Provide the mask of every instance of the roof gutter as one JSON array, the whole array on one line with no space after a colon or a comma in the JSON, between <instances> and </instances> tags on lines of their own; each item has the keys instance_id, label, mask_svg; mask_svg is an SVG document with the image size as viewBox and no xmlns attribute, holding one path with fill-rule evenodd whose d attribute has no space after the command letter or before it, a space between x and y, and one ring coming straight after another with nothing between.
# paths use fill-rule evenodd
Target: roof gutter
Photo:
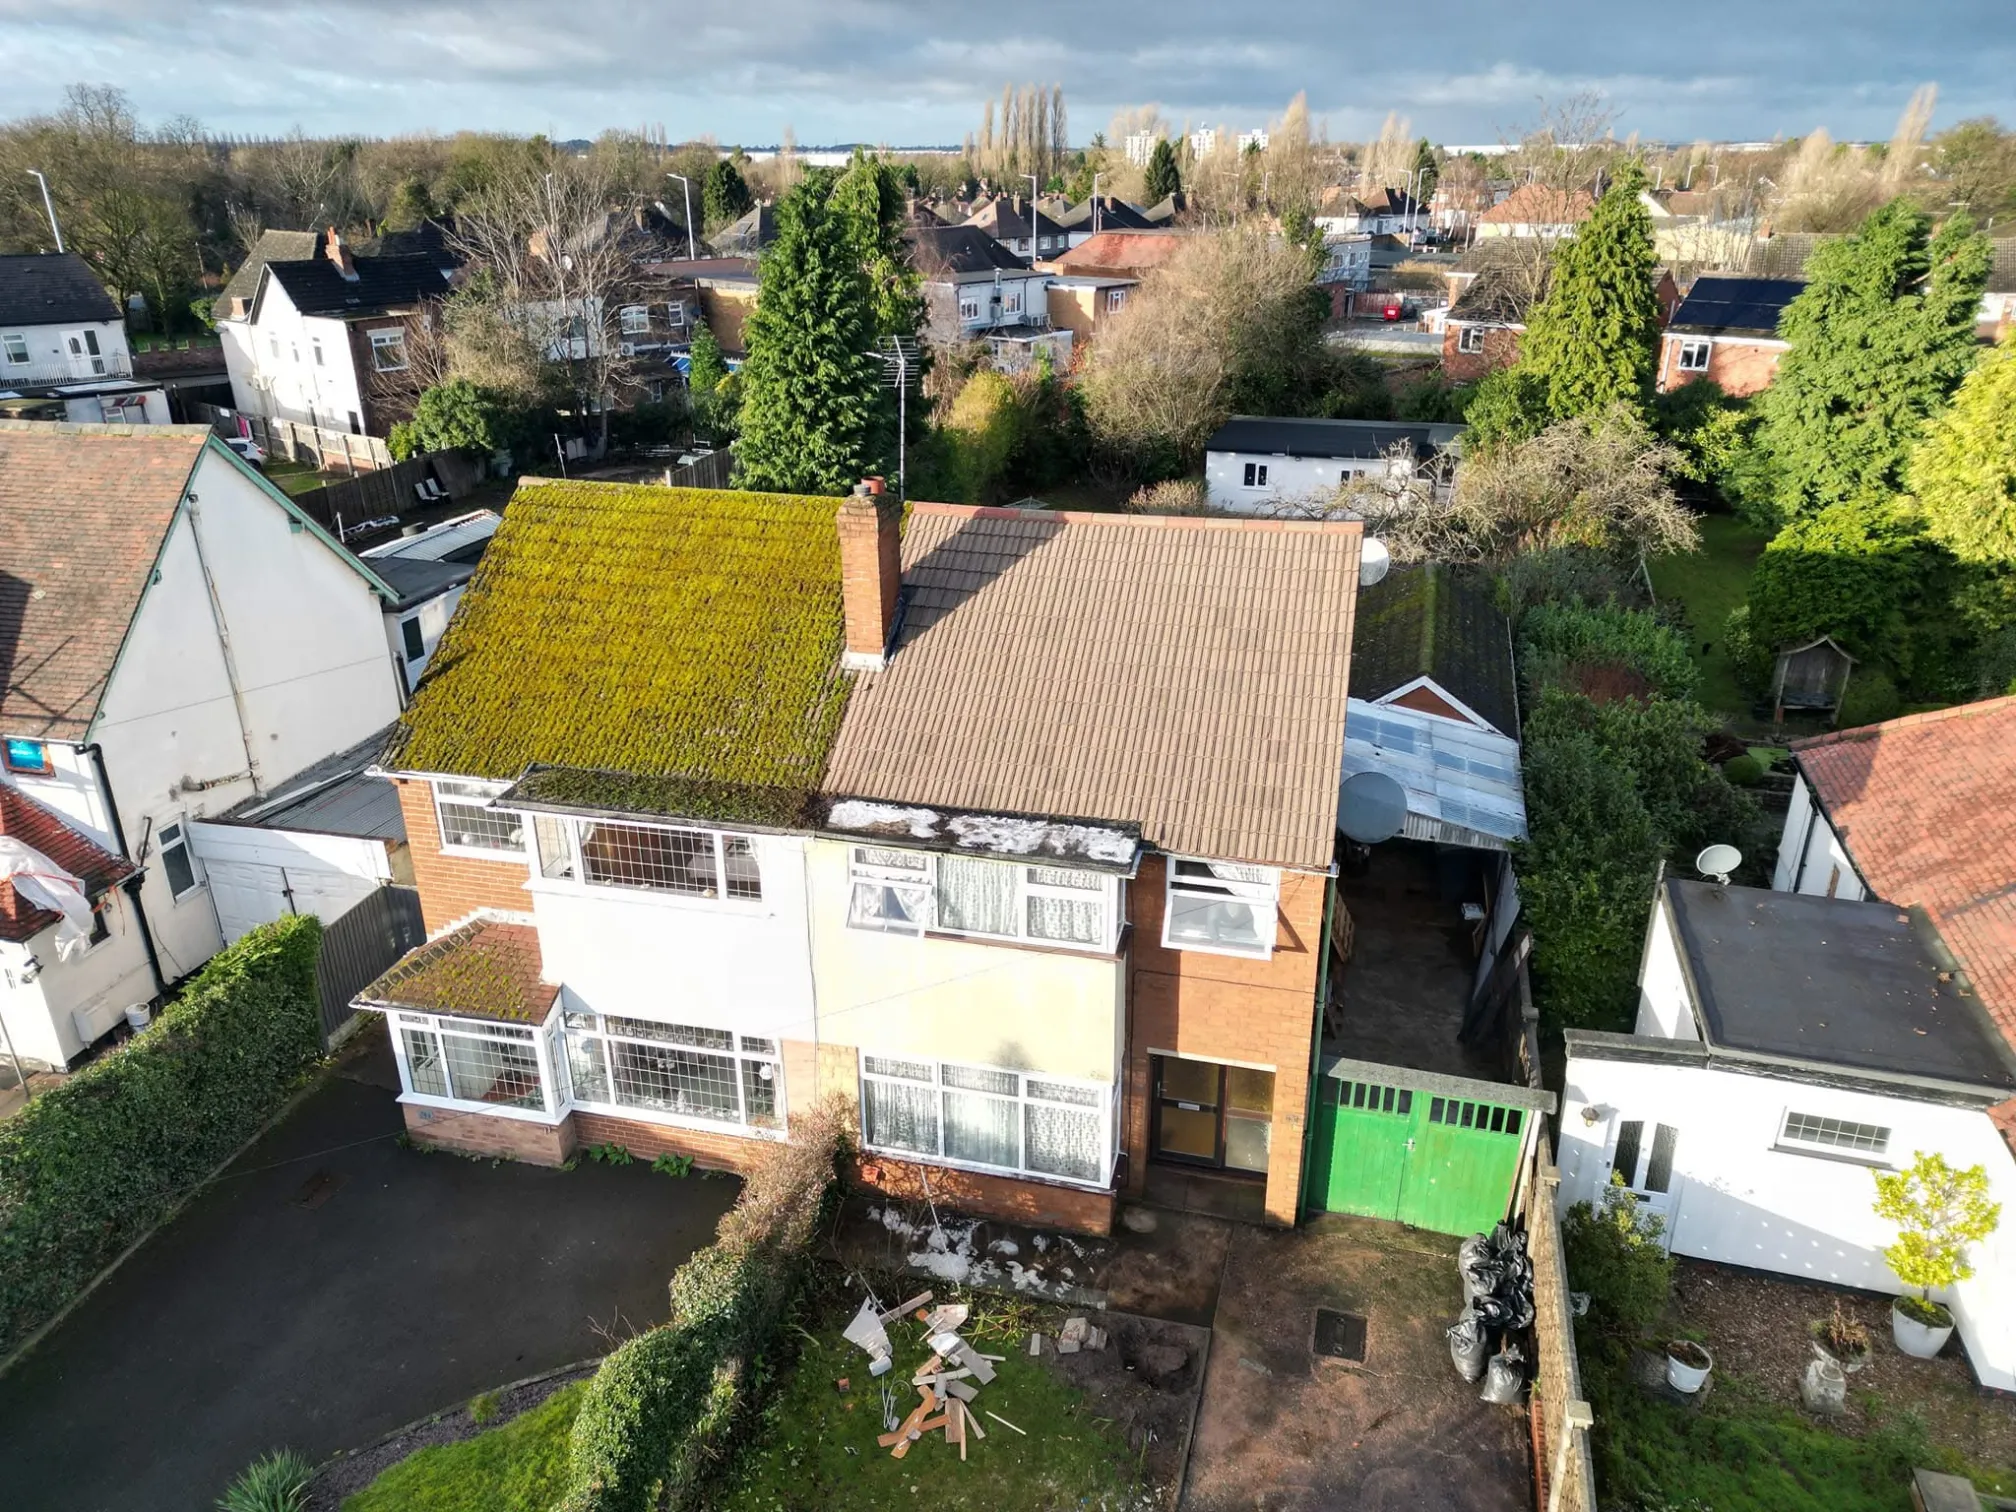
<instances>
[{"instance_id":1,"label":"roof gutter","mask_svg":"<svg viewBox=\"0 0 2016 1512\"><path fill-rule=\"evenodd\" d=\"M165 997L169 991L145 908L142 893L146 872L142 868L121 883L132 905L157 996ZM129 849L102 748L96 741L79 746L92 760L104 798L114 840L121 858L131 863L134 859Z\"/></svg>"}]
</instances>

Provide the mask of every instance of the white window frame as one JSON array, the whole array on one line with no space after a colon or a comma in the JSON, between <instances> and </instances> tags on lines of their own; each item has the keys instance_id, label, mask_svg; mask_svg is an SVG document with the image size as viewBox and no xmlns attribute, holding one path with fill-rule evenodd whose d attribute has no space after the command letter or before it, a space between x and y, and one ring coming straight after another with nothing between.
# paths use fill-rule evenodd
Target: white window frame
<instances>
[{"instance_id":1,"label":"white window frame","mask_svg":"<svg viewBox=\"0 0 2016 1512\"><path fill-rule=\"evenodd\" d=\"M683 326L687 324L686 302L682 300L667 301L666 308L668 323L673 326Z\"/></svg>"},{"instance_id":2,"label":"white window frame","mask_svg":"<svg viewBox=\"0 0 2016 1512\"><path fill-rule=\"evenodd\" d=\"M1018 289L1005 289L1003 295L1003 308L1005 314L1020 314L1022 309L1022 292Z\"/></svg>"},{"instance_id":3,"label":"white window frame","mask_svg":"<svg viewBox=\"0 0 2016 1512\"><path fill-rule=\"evenodd\" d=\"M553 1126L563 1120L570 1110L561 1084L556 1077L550 1037L545 1025L505 1024L497 1021L393 1008L386 1012L401 1083L400 1102ZM405 1034L409 1031L430 1035L445 1084L452 1089L453 1083L447 1077L444 1035L531 1047L538 1063L542 1105L539 1109L455 1098L416 1090Z\"/></svg>"},{"instance_id":4,"label":"white window frame","mask_svg":"<svg viewBox=\"0 0 2016 1512\"><path fill-rule=\"evenodd\" d=\"M517 815L521 822L521 840L518 846L490 846L466 844L451 836L442 807L444 799L463 807L479 807L481 798L493 799L508 789L509 783L466 778L439 777L430 779L441 851L445 854L489 860L522 859L525 855L523 815ZM514 815L517 811L492 809L500 815ZM444 788L459 788L467 791L444 794Z\"/></svg>"},{"instance_id":5,"label":"white window frame","mask_svg":"<svg viewBox=\"0 0 2016 1512\"><path fill-rule=\"evenodd\" d=\"M862 1148L893 1158L1097 1190L1109 1189L1117 1157L1116 1150L1113 1085L1077 1077L983 1065L976 1062L934 1060L916 1056L883 1054L863 1049L860 1058ZM1104 1141L1100 1161L1103 1178L1087 1179L1038 1170L1028 1166L1028 1110L1032 1107L1060 1107L1094 1116ZM946 1130L945 1095L949 1092L962 1096L987 1098L1017 1104L1018 1166L1002 1166L944 1155ZM870 1082L914 1089L929 1086L937 1096L936 1151L928 1152L872 1142L869 1137L870 1121L867 1086ZM946 1068L1017 1078L1017 1092L1011 1095L945 1085ZM1029 1091L1032 1082L1096 1094L1097 1102L1055 1100ZM899 1074L885 1068L895 1064L931 1071L928 1079Z\"/></svg>"},{"instance_id":6,"label":"white window frame","mask_svg":"<svg viewBox=\"0 0 2016 1512\"><path fill-rule=\"evenodd\" d=\"M609 1101L584 1098L575 1086L571 1058L558 1058L564 1108L685 1129L730 1133L742 1137L779 1141L789 1138L781 1038L775 1035L751 1036L709 1025L693 1025L627 1016L631 1022L663 1022L667 1028L730 1034L732 1049L696 1046L608 1027L612 1017L579 1009L562 1011L556 1018L557 1040L570 1055L577 1047L599 1059L603 1084L609 1089ZM614 1098L617 1085L611 1045L615 1043L633 1044L660 1051L671 1050L734 1061L737 1118L729 1120L620 1102ZM775 1103L774 1124L756 1124L749 1121L744 1067L769 1068Z\"/></svg>"},{"instance_id":7,"label":"white window frame","mask_svg":"<svg viewBox=\"0 0 2016 1512\"><path fill-rule=\"evenodd\" d=\"M1695 373L1707 371L1712 360L1713 342L1707 338L1683 338L1680 342L1677 360L1677 370L1684 372Z\"/></svg>"},{"instance_id":8,"label":"white window frame","mask_svg":"<svg viewBox=\"0 0 2016 1512\"><path fill-rule=\"evenodd\" d=\"M762 859L755 835L744 831L718 829L698 824L657 823L635 819L593 818L528 811L527 837L535 842L526 849L531 865L530 886L535 890L553 890L749 912L767 912ZM604 825L707 837L711 840L714 860L715 891L713 895L643 885L596 881L586 876L582 829ZM755 868L758 895L752 898L728 894L727 842L732 838L746 843Z\"/></svg>"},{"instance_id":9,"label":"white window frame","mask_svg":"<svg viewBox=\"0 0 2016 1512\"><path fill-rule=\"evenodd\" d=\"M1116 288L1107 290L1107 310L1108 314L1117 312L1123 308L1127 302L1128 290L1124 288Z\"/></svg>"},{"instance_id":10,"label":"white window frame","mask_svg":"<svg viewBox=\"0 0 2016 1512\"><path fill-rule=\"evenodd\" d=\"M172 899L179 904L203 890L205 880L189 842L187 814L180 810L161 818L153 833L153 848L156 859L160 861L163 879L168 884ZM166 855L171 848L179 851L191 877L190 886L177 891L168 873Z\"/></svg>"},{"instance_id":11,"label":"white window frame","mask_svg":"<svg viewBox=\"0 0 2016 1512\"><path fill-rule=\"evenodd\" d=\"M947 927L938 922L936 903L939 853L891 846L849 844L847 892L843 904L847 927L867 932L914 936L937 936L992 941L1100 955L1114 954L1124 922L1119 878L1116 874L1058 865L1046 858L1027 862L1005 860L989 856L960 856L956 859L1007 868L1015 872L1015 915L1021 931L1005 934ZM1049 897L1080 903L1098 901L1105 926L1098 942L1078 942L1034 934L1028 927L1030 899ZM908 924L863 915L856 907L858 887L889 888L920 895L916 918ZM1033 872L1070 871L1098 881L1100 889L1066 887L1040 881Z\"/></svg>"},{"instance_id":12,"label":"white window frame","mask_svg":"<svg viewBox=\"0 0 2016 1512\"><path fill-rule=\"evenodd\" d=\"M404 371L409 367L406 349L406 331L404 327L391 327L372 330L368 332L372 353L374 371L382 373ZM387 362L385 355L388 350L396 350L399 361Z\"/></svg>"},{"instance_id":13,"label":"white window frame","mask_svg":"<svg viewBox=\"0 0 2016 1512\"><path fill-rule=\"evenodd\" d=\"M314 365L318 367L326 366L322 341L319 336L311 338L311 347Z\"/></svg>"},{"instance_id":14,"label":"white window frame","mask_svg":"<svg viewBox=\"0 0 2016 1512\"><path fill-rule=\"evenodd\" d=\"M969 299L962 295L959 301L959 319L965 323L978 323L982 318L982 307L978 298Z\"/></svg>"},{"instance_id":15,"label":"white window frame","mask_svg":"<svg viewBox=\"0 0 2016 1512\"><path fill-rule=\"evenodd\" d=\"M0 347L4 347L7 362L11 365L28 365L33 360L25 332L10 332L0 337Z\"/></svg>"},{"instance_id":16,"label":"white window frame","mask_svg":"<svg viewBox=\"0 0 2016 1512\"><path fill-rule=\"evenodd\" d=\"M1876 1166L1889 1166L1889 1151L1895 1132L1893 1127L1809 1112L1789 1106L1782 1112L1773 1148L1782 1152ZM1814 1127L1794 1129L1795 1120ZM1880 1142L1872 1141L1872 1135L1881 1135Z\"/></svg>"},{"instance_id":17,"label":"white window frame","mask_svg":"<svg viewBox=\"0 0 2016 1512\"><path fill-rule=\"evenodd\" d=\"M1243 463L1242 486L1249 489L1264 489L1268 487L1268 463L1249 462Z\"/></svg>"},{"instance_id":18,"label":"white window frame","mask_svg":"<svg viewBox=\"0 0 2016 1512\"><path fill-rule=\"evenodd\" d=\"M648 306L640 304L622 306L619 311L619 323L621 335L629 336L648 334L651 328Z\"/></svg>"},{"instance_id":19,"label":"white window frame","mask_svg":"<svg viewBox=\"0 0 2016 1512\"><path fill-rule=\"evenodd\" d=\"M1204 858L1171 855L1166 858L1162 945L1169 950L1227 955L1248 959L1272 959L1278 927L1279 872L1273 869ZM1194 899L1228 900L1252 905L1263 913L1261 949L1245 949L1172 938L1173 900L1178 896ZM1211 879L1181 876L1180 867L1203 866L1213 870ZM1252 877L1226 876L1225 872L1256 873Z\"/></svg>"},{"instance_id":20,"label":"white window frame","mask_svg":"<svg viewBox=\"0 0 2016 1512\"><path fill-rule=\"evenodd\" d=\"M1463 325L1457 328L1457 351L1465 355L1483 355L1485 348L1485 329L1480 326Z\"/></svg>"}]
</instances>

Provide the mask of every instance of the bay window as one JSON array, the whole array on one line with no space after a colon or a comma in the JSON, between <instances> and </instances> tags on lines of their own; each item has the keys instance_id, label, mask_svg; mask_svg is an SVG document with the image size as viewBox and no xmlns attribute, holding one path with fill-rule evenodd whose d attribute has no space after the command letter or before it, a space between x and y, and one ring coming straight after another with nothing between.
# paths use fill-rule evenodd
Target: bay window
<instances>
[{"instance_id":1,"label":"bay window","mask_svg":"<svg viewBox=\"0 0 2016 1512\"><path fill-rule=\"evenodd\" d=\"M777 1040L724 1030L569 1010L563 1015L564 1065L572 1104L615 1112L661 1114L780 1135L783 1127L782 1076Z\"/></svg>"},{"instance_id":2,"label":"bay window","mask_svg":"<svg viewBox=\"0 0 2016 1512\"><path fill-rule=\"evenodd\" d=\"M868 846L850 847L848 922L854 928L904 934L945 933L1109 952L1116 947L1119 921L1117 876L1078 868L1025 864L966 856Z\"/></svg>"},{"instance_id":3,"label":"bay window","mask_svg":"<svg viewBox=\"0 0 2016 1512\"><path fill-rule=\"evenodd\" d=\"M864 1055L862 1061L863 1143L873 1150L1016 1174L1042 1176L1102 1187L1111 1173L1110 1086L1096 1082L964 1064Z\"/></svg>"},{"instance_id":4,"label":"bay window","mask_svg":"<svg viewBox=\"0 0 2016 1512\"><path fill-rule=\"evenodd\" d=\"M549 1100L538 1048L538 1032L530 1026L401 1011L392 1014L396 1051L407 1090L425 1099L464 1104L486 1112L517 1110L540 1114L557 1113L560 1108Z\"/></svg>"},{"instance_id":5,"label":"bay window","mask_svg":"<svg viewBox=\"0 0 2016 1512\"><path fill-rule=\"evenodd\" d=\"M517 812L490 808L490 801L505 790L508 784L457 779L437 779L433 784L442 844L451 849L519 855L523 853L523 820Z\"/></svg>"},{"instance_id":6,"label":"bay window","mask_svg":"<svg viewBox=\"0 0 2016 1512\"><path fill-rule=\"evenodd\" d=\"M1171 857L1168 862L1163 944L1169 948L1265 958L1271 956L1275 938L1277 876L1271 869L1218 861Z\"/></svg>"}]
</instances>

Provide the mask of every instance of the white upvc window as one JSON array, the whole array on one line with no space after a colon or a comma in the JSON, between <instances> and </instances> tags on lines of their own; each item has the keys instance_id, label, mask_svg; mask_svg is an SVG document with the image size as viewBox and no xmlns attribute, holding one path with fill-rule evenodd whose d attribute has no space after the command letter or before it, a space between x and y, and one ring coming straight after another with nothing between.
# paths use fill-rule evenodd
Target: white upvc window
<instances>
[{"instance_id":1,"label":"white upvc window","mask_svg":"<svg viewBox=\"0 0 2016 1512\"><path fill-rule=\"evenodd\" d=\"M981 318L981 305L977 298L968 299L962 296L959 303L959 315L961 320L965 322L978 322Z\"/></svg>"},{"instance_id":2,"label":"white upvc window","mask_svg":"<svg viewBox=\"0 0 2016 1512\"><path fill-rule=\"evenodd\" d=\"M1116 948L1120 921L1118 877L1081 868L1038 865L884 847L850 847L848 923L853 928L900 934L941 933L1108 953Z\"/></svg>"},{"instance_id":3,"label":"white upvc window","mask_svg":"<svg viewBox=\"0 0 2016 1512\"><path fill-rule=\"evenodd\" d=\"M706 1126L731 1126L741 1132L782 1139L784 1131L783 1079L778 1040L720 1029L569 1010L562 1014L563 1074L571 1107Z\"/></svg>"},{"instance_id":4,"label":"white upvc window","mask_svg":"<svg viewBox=\"0 0 2016 1512\"><path fill-rule=\"evenodd\" d=\"M542 880L600 889L662 893L702 899L760 903L763 897L761 871L752 836L692 827L535 814L536 874Z\"/></svg>"},{"instance_id":5,"label":"white upvc window","mask_svg":"<svg viewBox=\"0 0 2016 1512\"><path fill-rule=\"evenodd\" d=\"M1004 290L1003 305L1004 313L1015 314L1020 313L1022 309L1022 292L1018 289Z\"/></svg>"},{"instance_id":6,"label":"white upvc window","mask_svg":"<svg viewBox=\"0 0 2016 1512\"><path fill-rule=\"evenodd\" d=\"M1274 947L1278 874L1270 868L1172 856L1168 861L1162 944L1170 949L1269 958Z\"/></svg>"},{"instance_id":7,"label":"white upvc window","mask_svg":"<svg viewBox=\"0 0 2016 1512\"><path fill-rule=\"evenodd\" d=\"M405 343L405 330L401 327L374 330L369 333L374 369L379 372L402 371L408 366Z\"/></svg>"},{"instance_id":8,"label":"white upvc window","mask_svg":"<svg viewBox=\"0 0 2016 1512\"><path fill-rule=\"evenodd\" d=\"M24 333L6 333L0 340L0 345L4 345L6 361L14 365L24 365L30 362L30 353L27 341Z\"/></svg>"},{"instance_id":9,"label":"white upvc window","mask_svg":"<svg viewBox=\"0 0 2016 1512\"><path fill-rule=\"evenodd\" d=\"M515 1118L555 1119L566 1110L551 1073L550 1047L535 1026L396 1010L390 1013L395 1054L408 1100Z\"/></svg>"},{"instance_id":10,"label":"white upvc window","mask_svg":"<svg viewBox=\"0 0 2016 1512\"><path fill-rule=\"evenodd\" d=\"M490 808L490 801L507 789L508 783L443 778L434 780L433 785L442 845L447 850L519 857L524 851L523 817L517 812Z\"/></svg>"},{"instance_id":11,"label":"white upvc window","mask_svg":"<svg viewBox=\"0 0 2016 1512\"><path fill-rule=\"evenodd\" d=\"M1106 297L1108 314L1117 312L1125 306L1129 290L1125 288L1108 289Z\"/></svg>"},{"instance_id":12,"label":"white upvc window","mask_svg":"<svg viewBox=\"0 0 2016 1512\"><path fill-rule=\"evenodd\" d=\"M1881 1164L1886 1161L1892 1132L1889 1127L1813 1114L1788 1109L1783 1116L1776 1145L1781 1150Z\"/></svg>"},{"instance_id":13,"label":"white upvc window","mask_svg":"<svg viewBox=\"0 0 2016 1512\"><path fill-rule=\"evenodd\" d=\"M861 1063L863 1145L869 1149L962 1167L1048 1178L1102 1189L1110 1180L1113 1163L1110 1083L967 1064L864 1054Z\"/></svg>"},{"instance_id":14,"label":"white upvc window","mask_svg":"<svg viewBox=\"0 0 2016 1512\"><path fill-rule=\"evenodd\" d=\"M1466 325L1458 328L1457 348L1460 353L1468 355L1481 355L1485 348L1485 331L1483 327Z\"/></svg>"},{"instance_id":15,"label":"white upvc window","mask_svg":"<svg viewBox=\"0 0 2016 1512\"><path fill-rule=\"evenodd\" d=\"M178 815L175 819L161 824L156 834L156 851L173 897L179 901L194 892L200 884L188 844L186 830L182 817Z\"/></svg>"},{"instance_id":16,"label":"white upvc window","mask_svg":"<svg viewBox=\"0 0 2016 1512\"><path fill-rule=\"evenodd\" d=\"M680 327L687 324L687 310L685 301L681 300L667 302L666 308L668 324L674 327Z\"/></svg>"},{"instance_id":17,"label":"white upvc window","mask_svg":"<svg viewBox=\"0 0 2016 1512\"><path fill-rule=\"evenodd\" d=\"M643 305L629 305L621 308L619 312L620 329L623 335L636 335L649 333L650 323L648 308Z\"/></svg>"},{"instance_id":18,"label":"white upvc window","mask_svg":"<svg viewBox=\"0 0 2016 1512\"><path fill-rule=\"evenodd\" d=\"M1688 339L1681 342L1678 359L1679 370L1689 372L1707 371L1712 353L1712 342L1707 339Z\"/></svg>"}]
</instances>

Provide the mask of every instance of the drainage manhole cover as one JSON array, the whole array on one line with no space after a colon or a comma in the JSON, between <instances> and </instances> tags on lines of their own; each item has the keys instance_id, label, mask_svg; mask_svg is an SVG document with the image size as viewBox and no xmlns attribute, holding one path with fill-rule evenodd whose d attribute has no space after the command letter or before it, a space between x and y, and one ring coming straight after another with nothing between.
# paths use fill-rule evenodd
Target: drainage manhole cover
<instances>
[{"instance_id":1,"label":"drainage manhole cover","mask_svg":"<svg viewBox=\"0 0 2016 1512\"><path fill-rule=\"evenodd\" d=\"M1315 1314L1314 1348L1318 1354L1347 1361L1363 1363L1366 1351L1367 1323L1363 1316L1319 1307Z\"/></svg>"},{"instance_id":2,"label":"drainage manhole cover","mask_svg":"<svg viewBox=\"0 0 2016 1512\"><path fill-rule=\"evenodd\" d=\"M347 1181L347 1177L325 1170L318 1170L310 1176L290 1200L292 1204L305 1209L317 1208L326 1202Z\"/></svg>"}]
</instances>

